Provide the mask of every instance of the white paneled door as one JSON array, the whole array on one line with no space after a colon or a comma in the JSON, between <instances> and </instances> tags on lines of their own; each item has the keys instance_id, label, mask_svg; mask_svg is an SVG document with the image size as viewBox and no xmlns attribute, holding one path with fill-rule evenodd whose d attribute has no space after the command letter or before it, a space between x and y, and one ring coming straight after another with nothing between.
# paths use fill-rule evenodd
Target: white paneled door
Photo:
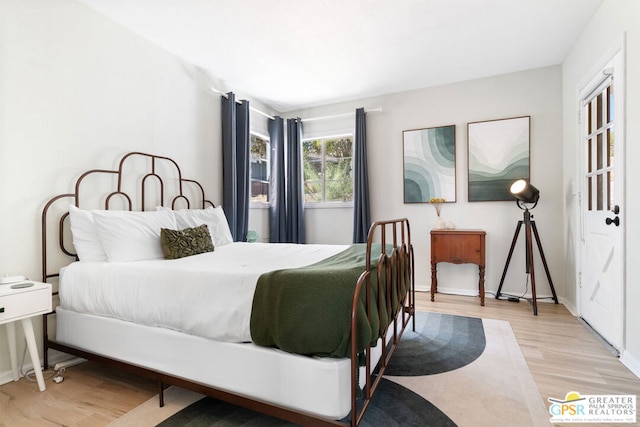
<instances>
[{"instance_id":1,"label":"white paneled door","mask_svg":"<svg viewBox=\"0 0 640 427\"><path fill-rule=\"evenodd\" d=\"M621 54L619 52L594 80L587 93L583 93L581 118L582 134L582 196L581 200L582 220L582 261L579 288L580 314L583 319L616 349L620 350L623 345L624 307L624 191L624 177L623 162L624 150L623 87Z\"/></svg>"}]
</instances>

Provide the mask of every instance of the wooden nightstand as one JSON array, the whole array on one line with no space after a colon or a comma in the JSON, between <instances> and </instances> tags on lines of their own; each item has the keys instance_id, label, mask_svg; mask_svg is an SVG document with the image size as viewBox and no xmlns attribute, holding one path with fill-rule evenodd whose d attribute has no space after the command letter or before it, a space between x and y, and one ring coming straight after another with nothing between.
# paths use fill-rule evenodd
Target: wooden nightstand
<instances>
[{"instance_id":1,"label":"wooden nightstand","mask_svg":"<svg viewBox=\"0 0 640 427\"><path fill-rule=\"evenodd\" d=\"M7 336L14 382L19 380L16 352L15 322L21 321L34 370L40 391L46 390L32 323L32 317L50 312L52 307L52 292L50 284L30 281L0 285L0 324L7 324ZM28 287L19 287L27 283L34 284Z\"/></svg>"},{"instance_id":2,"label":"wooden nightstand","mask_svg":"<svg viewBox=\"0 0 640 427\"><path fill-rule=\"evenodd\" d=\"M483 307L485 294L484 286L485 264L485 240L486 232L481 230L431 230L431 260L432 272L431 295L431 301L434 301L435 294L437 291L437 275L436 266L438 262L448 262L456 264L467 263L473 263L478 265L479 269L479 293L481 304Z\"/></svg>"}]
</instances>

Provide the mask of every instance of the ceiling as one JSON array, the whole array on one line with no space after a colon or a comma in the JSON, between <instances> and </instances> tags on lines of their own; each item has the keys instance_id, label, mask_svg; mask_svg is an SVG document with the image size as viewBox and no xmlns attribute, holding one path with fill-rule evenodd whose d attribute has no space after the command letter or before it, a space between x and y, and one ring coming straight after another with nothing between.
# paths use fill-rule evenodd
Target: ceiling
<instances>
[{"instance_id":1,"label":"ceiling","mask_svg":"<svg viewBox=\"0 0 640 427\"><path fill-rule=\"evenodd\" d=\"M92 8L200 69L214 88L253 98L281 113L314 106L440 85L552 65L561 64L602 0L240 0L80 0Z\"/></svg>"}]
</instances>

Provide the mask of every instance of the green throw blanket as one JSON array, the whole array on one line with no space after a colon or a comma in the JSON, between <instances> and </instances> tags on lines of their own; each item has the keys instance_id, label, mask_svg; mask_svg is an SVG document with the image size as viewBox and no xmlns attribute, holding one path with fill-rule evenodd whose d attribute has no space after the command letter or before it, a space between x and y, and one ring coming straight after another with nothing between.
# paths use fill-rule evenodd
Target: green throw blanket
<instances>
[{"instance_id":1,"label":"green throw blanket","mask_svg":"<svg viewBox=\"0 0 640 427\"><path fill-rule=\"evenodd\" d=\"M254 297L250 325L253 342L259 345L279 348L285 351L300 354L339 357L350 357L350 316L353 297L358 278L366 270L366 244L355 244L338 254L312 265L299 268L274 271L260 275ZM364 285L362 290L357 313L357 349L360 354L369 343L375 345L379 337L380 321L385 326L389 323L385 312L382 319L378 318L376 263L380 253L380 244L372 246L372 266L371 323L367 320Z\"/></svg>"}]
</instances>

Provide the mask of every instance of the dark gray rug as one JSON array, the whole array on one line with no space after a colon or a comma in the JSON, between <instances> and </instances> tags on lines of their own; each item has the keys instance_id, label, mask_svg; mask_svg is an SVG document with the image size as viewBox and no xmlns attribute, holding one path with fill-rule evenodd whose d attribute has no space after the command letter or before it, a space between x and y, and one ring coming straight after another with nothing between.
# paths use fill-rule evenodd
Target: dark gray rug
<instances>
[{"instance_id":1,"label":"dark gray rug","mask_svg":"<svg viewBox=\"0 0 640 427\"><path fill-rule=\"evenodd\" d=\"M406 330L387 370L385 375L396 376L422 376L442 373L463 367L477 359L485 349L486 341L482 319L442 314L421 312L416 314L416 332L411 331L410 327ZM383 379L360 425L373 427L386 426L433 426L444 427L457 425L441 411L427 400L410 390L390 380ZM261 427L270 426L290 426L295 425L290 423L207 397L205 397L159 424L160 427L251 426Z\"/></svg>"},{"instance_id":2,"label":"dark gray rug","mask_svg":"<svg viewBox=\"0 0 640 427\"><path fill-rule=\"evenodd\" d=\"M483 319L443 314L418 312L416 316L416 333L408 327L404 334L394 355L384 374L392 376L420 376L438 374L461 368L476 360L482 353L487 345L482 320Z\"/></svg>"}]
</instances>

